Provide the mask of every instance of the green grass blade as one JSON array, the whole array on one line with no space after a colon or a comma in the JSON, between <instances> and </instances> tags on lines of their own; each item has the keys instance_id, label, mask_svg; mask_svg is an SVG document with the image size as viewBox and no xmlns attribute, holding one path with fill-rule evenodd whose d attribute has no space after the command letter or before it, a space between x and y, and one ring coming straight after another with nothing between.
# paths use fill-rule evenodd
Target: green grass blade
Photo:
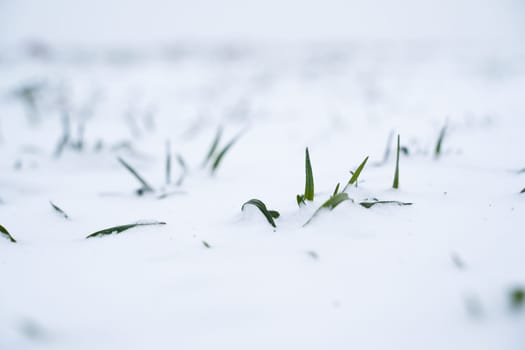
<instances>
[{"instance_id":1,"label":"green grass blade","mask_svg":"<svg viewBox=\"0 0 525 350\"><path fill-rule=\"evenodd\" d=\"M212 174L216 172L222 160L225 155L237 141L240 137L241 135L239 134L233 138L219 153L215 159L214 163L213 163L211 171L212 171Z\"/></svg>"},{"instance_id":2,"label":"green grass blade","mask_svg":"<svg viewBox=\"0 0 525 350\"><path fill-rule=\"evenodd\" d=\"M303 223L303 227L310 223L315 216L323 209L327 209L332 210L336 208L339 204L345 201L350 200L347 193L343 192L339 193L334 196L332 196L318 208L310 218L304 225Z\"/></svg>"},{"instance_id":3,"label":"green grass blade","mask_svg":"<svg viewBox=\"0 0 525 350\"><path fill-rule=\"evenodd\" d=\"M12 243L16 243L17 242L14 238L4 226L0 225L0 233L1 233L7 237Z\"/></svg>"},{"instance_id":4,"label":"green grass blade","mask_svg":"<svg viewBox=\"0 0 525 350\"><path fill-rule=\"evenodd\" d=\"M178 163L181 168L182 172L178 179L177 178L176 186L181 186L187 174L187 166L185 161L183 157L179 154L177 154L176 157Z\"/></svg>"},{"instance_id":5,"label":"green grass blade","mask_svg":"<svg viewBox=\"0 0 525 350\"><path fill-rule=\"evenodd\" d=\"M51 201L49 202L53 209L62 216L66 219L70 219L69 218L68 214L64 212L61 208L57 206L53 203Z\"/></svg>"},{"instance_id":6,"label":"green grass blade","mask_svg":"<svg viewBox=\"0 0 525 350\"><path fill-rule=\"evenodd\" d=\"M435 148L434 153L434 157L437 158L441 155L443 139L444 139L446 132L446 126L447 125L443 126L440 132Z\"/></svg>"},{"instance_id":7,"label":"green grass blade","mask_svg":"<svg viewBox=\"0 0 525 350\"><path fill-rule=\"evenodd\" d=\"M369 156L367 156L353 173L352 176L347 184L343 190L343 192L345 192L347 188L355 183L356 184L359 177L367 162L369 158Z\"/></svg>"},{"instance_id":8,"label":"green grass blade","mask_svg":"<svg viewBox=\"0 0 525 350\"><path fill-rule=\"evenodd\" d=\"M211 159L212 157L215 153L217 149L222 136L222 128L219 127L216 134L214 139L207 154L202 164L202 167L205 167Z\"/></svg>"},{"instance_id":9,"label":"green grass blade","mask_svg":"<svg viewBox=\"0 0 525 350\"><path fill-rule=\"evenodd\" d=\"M90 238L102 235L117 234L135 227L142 226L160 225L164 225L167 223L163 222L156 221L152 221L150 222L140 222L131 224L116 226L101 230L88 235L86 238Z\"/></svg>"},{"instance_id":10,"label":"green grass blade","mask_svg":"<svg viewBox=\"0 0 525 350\"><path fill-rule=\"evenodd\" d=\"M339 184L338 182L333 193L332 197L333 197L338 194L339 189L340 185L340 182Z\"/></svg>"},{"instance_id":11,"label":"green grass blade","mask_svg":"<svg viewBox=\"0 0 525 350\"><path fill-rule=\"evenodd\" d=\"M296 194L296 198L298 206L301 207L301 205L305 205L306 204L305 201L304 195L302 195L298 194L297 196Z\"/></svg>"},{"instance_id":12,"label":"green grass blade","mask_svg":"<svg viewBox=\"0 0 525 350\"><path fill-rule=\"evenodd\" d=\"M397 143L396 162L395 173L394 177L393 186L394 189L398 189L399 187L399 167L400 147L400 136L398 133L397 139Z\"/></svg>"},{"instance_id":13,"label":"green grass blade","mask_svg":"<svg viewBox=\"0 0 525 350\"><path fill-rule=\"evenodd\" d=\"M306 200L313 201L314 197L314 184L313 173L310 158L309 152L308 148L306 148L305 155L305 169L306 175L305 188L304 197Z\"/></svg>"},{"instance_id":14,"label":"green grass blade","mask_svg":"<svg viewBox=\"0 0 525 350\"><path fill-rule=\"evenodd\" d=\"M396 204L400 206L404 206L411 205L414 203L395 201L363 201L358 204L368 209L377 204Z\"/></svg>"},{"instance_id":15,"label":"green grass blade","mask_svg":"<svg viewBox=\"0 0 525 350\"><path fill-rule=\"evenodd\" d=\"M525 193L525 188L524 188L519 192L521 193Z\"/></svg>"},{"instance_id":16,"label":"green grass blade","mask_svg":"<svg viewBox=\"0 0 525 350\"><path fill-rule=\"evenodd\" d=\"M171 146L169 140L166 143L166 151L165 170L165 180L167 185L169 185L171 182L171 157L172 159L171 152Z\"/></svg>"},{"instance_id":17,"label":"green grass blade","mask_svg":"<svg viewBox=\"0 0 525 350\"><path fill-rule=\"evenodd\" d=\"M153 187L149 185L149 184L143 177L138 174L138 172L125 161L122 158L118 157L117 159L141 184L143 188L141 188L143 192L154 192L154 191Z\"/></svg>"},{"instance_id":18,"label":"green grass blade","mask_svg":"<svg viewBox=\"0 0 525 350\"><path fill-rule=\"evenodd\" d=\"M253 205L259 209L260 211L265 217L272 227L276 228L276 225L274 221L274 218L278 218L280 216L279 212L272 210L268 210L266 206L261 200L257 199L251 199L243 204L241 208L241 211L243 211L246 205Z\"/></svg>"}]
</instances>

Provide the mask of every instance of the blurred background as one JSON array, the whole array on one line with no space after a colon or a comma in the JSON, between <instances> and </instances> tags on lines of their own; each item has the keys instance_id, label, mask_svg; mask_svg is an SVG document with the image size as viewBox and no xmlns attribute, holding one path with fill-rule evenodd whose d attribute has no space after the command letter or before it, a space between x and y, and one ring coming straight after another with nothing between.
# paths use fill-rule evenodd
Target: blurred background
<instances>
[{"instance_id":1,"label":"blurred background","mask_svg":"<svg viewBox=\"0 0 525 350\"><path fill-rule=\"evenodd\" d=\"M359 40L418 40L451 41L464 43L520 45L525 38L525 2L521 0L367 0L327 0L319 1L283 0L248 1L236 0L196 0L190 1L166 0L0 0L0 42L6 46L28 40L41 40L52 44L117 45L140 45L163 44L179 41L219 42L228 41L284 41L289 42Z\"/></svg>"}]
</instances>

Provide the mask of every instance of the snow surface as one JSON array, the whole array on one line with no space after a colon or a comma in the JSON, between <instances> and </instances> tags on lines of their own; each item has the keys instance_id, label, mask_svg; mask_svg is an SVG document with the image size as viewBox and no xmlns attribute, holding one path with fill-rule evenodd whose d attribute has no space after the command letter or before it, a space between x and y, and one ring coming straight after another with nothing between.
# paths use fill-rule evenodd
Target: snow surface
<instances>
[{"instance_id":1,"label":"snow surface","mask_svg":"<svg viewBox=\"0 0 525 350\"><path fill-rule=\"evenodd\" d=\"M525 344L525 311L509 308L509 290L525 285L524 193L525 175L516 172L524 167L525 57L519 50L501 52L469 47L419 43L403 44L388 43L303 46L214 46L184 45L145 50L36 50L37 58L17 51L4 52L0 65L0 222L19 241L15 244L0 238L0 349L522 349ZM368 198L414 202L412 206L378 205L369 210L348 201L331 211L323 211L306 228L301 226L332 192L337 182L344 183L367 154L370 158L357 187L347 191L356 201ZM214 175L200 165L220 125L224 131L222 145L239 132L243 132ZM170 140L172 153L184 156L189 172L181 186L165 186L165 141ZM398 132L410 155L401 155L399 191L392 189L394 153L380 166L390 131ZM53 156L62 133L63 109L70 114L72 141L77 140L78 126L85 120L83 151L67 147L59 157ZM182 191L161 200L154 195L135 196L138 183L117 161L118 155L131 164L159 191ZM304 190L304 147L309 147L315 180L316 200L301 209L294 198ZM85 240L85 236L97 230L140 220L163 220L168 225L137 228L115 235ZM34 82L43 83L36 116L12 92ZM241 204L255 197L281 212L275 231L254 207L241 212ZM440 159L432 155L441 127L448 126ZM53 210L50 200L70 215L68 221ZM173 181L182 173L177 161L173 159Z\"/></svg>"}]
</instances>

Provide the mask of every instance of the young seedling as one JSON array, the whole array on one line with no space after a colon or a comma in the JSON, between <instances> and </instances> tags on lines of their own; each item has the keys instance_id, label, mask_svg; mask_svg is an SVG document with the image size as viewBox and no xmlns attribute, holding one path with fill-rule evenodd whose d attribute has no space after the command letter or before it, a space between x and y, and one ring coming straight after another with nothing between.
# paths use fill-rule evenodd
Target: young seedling
<instances>
[{"instance_id":1,"label":"young seedling","mask_svg":"<svg viewBox=\"0 0 525 350\"><path fill-rule=\"evenodd\" d=\"M367 201L359 202L359 205L363 206L363 207L368 209L375 205L380 204L396 204L400 206L406 206L411 205L414 203L395 201L382 201L374 199L375 200L369 201Z\"/></svg>"},{"instance_id":2,"label":"young seedling","mask_svg":"<svg viewBox=\"0 0 525 350\"><path fill-rule=\"evenodd\" d=\"M154 191L153 187L149 185L149 184L143 177L139 175L137 171L121 158L119 157L118 156L118 161L138 180L141 184L142 186L137 192L138 195L141 195L146 192L154 192Z\"/></svg>"},{"instance_id":3,"label":"young seedling","mask_svg":"<svg viewBox=\"0 0 525 350\"><path fill-rule=\"evenodd\" d=\"M327 209L332 210L336 208L339 204L347 200L350 200L347 193L343 192L337 194L335 190L333 195L325 202L319 207L305 224L303 224L303 227L310 223L315 216L323 209ZM338 186L336 186L336 191L338 188Z\"/></svg>"},{"instance_id":4,"label":"young seedling","mask_svg":"<svg viewBox=\"0 0 525 350\"><path fill-rule=\"evenodd\" d=\"M50 201L51 202L49 202L52 207L58 214L62 216L67 220L69 220L69 216L59 207L54 204L54 203Z\"/></svg>"},{"instance_id":5,"label":"young seedling","mask_svg":"<svg viewBox=\"0 0 525 350\"><path fill-rule=\"evenodd\" d=\"M360 175L367 162L369 157L367 156L354 172L353 171L352 176L346 186L344 187L343 192L345 192L348 187L354 184L357 186L357 182Z\"/></svg>"},{"instance_id":6,"label":"young seedling","mask_svg":"<svg viewBox=\"0 0 525 350\"><path fill-rule=\"evenodd\" d=\"M16 243L17 242L14 238L4 226L0 225L0 233L1 233L9 239L12 243Z\"/></svg>"},{"instance_id":7,"label":"young seedling","mask_svg":"<svg viewBox=\"0 0 525 350\"><path fill-rule=\"evenodd\" d=\"M442 145L446 132L446 126L447 125L443 126L440 132L435 148L434 152L434 156L436 159L440 157L442 149Z\"/></svg>"},{"instance_id":8,"label":"young seedling","mask_svg":"<svg viewBox=\"0 0 525 350\"><path fill-rule=\"evenodd\" d=\"M276 227L274 220L275 219L279 218L280 214L278 211L272 210L268 210L266 206L261 200L257 199L251 199L243 204L240 211L244 211L245 206L248 205L252 205L258 208L260 211L265 217L271 226Z\"/></svg>"},{"instance_id":9,"label":"young seedling","mask_svg":"<svg viewBox=\"0 0 525 350\"><path fill-rule=\"evenodd\" d=\"M204 160L202 164L203 169L208 163L209 162L216 151L220 142L222 134L222 128L219 127L217 131L216 135Z\"/></svg>"},{"instance_id":10,"label":"young seedling","mask_svg":"<svg viewBox=\"0 0 525 350\"><path fill-rule=\"evenodd\" d=\"M300 195L298 194L296 197L298 205L300 206L306 202L304 200L313 201L314 197L314 184L313 173L308 148L306 148L305 155L305 189L304 194Z\"/></svg>"},{"instance_id":11,"label":"young seedling","mask_svg":"<svg viewBox=\"0 0 525 350\"><path fill-rule=\"evenodd\" d=\"M211 170L212 174L214 174L217 170L222 160L225 155L237 141L240 138L241 134L238 134L220 151L213 162Z\"/></svg>"},{"instance_id":12,"label":"young seedling","mask_svg":"<svg viewBox=\"0 0 525 350\"><path fill-rule=\"evenodd\" d=\"M393 186L394 189L398 189L399 187L399 166L400 146L400 136L398 133L397 139L397 143L396 162L395 173L394 177Z\"/></svg>"},{"instance_id":13,"label":"young seedling","mask_svg":"<svg viewBox=\"0 0 525 350\"><path fill-rule=\"evenodd\" d=\"M142 226L160 225L164 225L167 223L163 222L155 221L152 221L148 222L140 222L131 224L116 226L101 230L88 235L85 239L103 235L117 234L135 227Z\"/></svg>"}]
</instances>

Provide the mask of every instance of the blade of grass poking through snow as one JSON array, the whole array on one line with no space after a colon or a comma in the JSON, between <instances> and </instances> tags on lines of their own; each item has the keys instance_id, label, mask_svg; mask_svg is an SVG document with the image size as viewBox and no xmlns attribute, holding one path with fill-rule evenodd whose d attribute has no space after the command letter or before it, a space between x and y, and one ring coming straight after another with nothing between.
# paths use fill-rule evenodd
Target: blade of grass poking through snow
<instances>
[{"instance_id":1,"label":"blade of grass poking through snow","mask_svg":"<svg viewBox=\"0 0 525 350\"><path fill-rule=\"evenodd\" d=\"M0 233L1 233L7 237L12 243L16 243L16 240L14 238L4 226L0 225Z\"/></svg>"},{"instance_id":2,"label":"blade of grass poking through snow","mask_svg":"<svg viewBox=\"0 0 525 350\"><path fill-rule=\"evenodd\" d=\"M368 209L377 204L396 204L400 206L404 206L411 205L414 203L395 201L379 201L373 200L375 201L365 201L358 203L363 207Z\"/></svg>"},{"instance_id":3,"label":"blade of grass poking through snow","mask_svg":"<svg viewBox=\"0 0 525 350\"><path fill-rule=\"evenodd\" d=\"M166 183L168 186L171 182L171 149L169 139L166 143L166 156L165 171Z\"/></svg>"},{"instance_id":4,"label":"blade of grass poking through snow","mask_svg":"<svg viewBox=\"0 0 525 350\"><path fill-rule=\"evenodd\" d=\"M202 167L205 167L211 159L212 157L215 153L221 139L222 133L222 128L219 127L216 134L214 139L206 156L203 162Z\"/></svg>"},{"instance_id":5,"label":"blade of grass poking through snow","mask_svg":"<svg viewBox=\"0 0 525 350\"><path fill-rule=\"evenodd\" d=\"M347 193L343 192L342 192L330 197L322 206L318 208L310 218L304 225L303 223L303 227L310 223L313 218L323 209L328 208L326 209L332 210L336 208L339 204L347 200L350 200Z\"/></svg>"},{"instance_id":6,"label":"blade of grass poking through snow","mask_svg":"<svg viewBox=\"0 0 525 350\"><path fill-rule=\"evenodd\" d=\"M153 221L149 222L140 222L131 224L116 226L101 230L88 235L86 238L90 238L103 235L117 234L135 227L142 226L163 225L167 224L165 222Z\"/></svg>"},{"instance_id":7,"label":"blade of grass poking through snow","mask_svg":"<svg viewBox=\"0 0 525 350\"><path fill-rule=\"evenodd\" d=\"M443 140L445 136L446 132L446 126L447 125L443 126L440 132L435 148L434 152L434 156L436 159L440 157L441 153Z\"/></svg>"},{"instance_id":8,"label":"blade of grass poking through snow","mask_svg":"<svg viewBox=\"0 0 525 350\"><path fill-rule=\"evenodd\" d=\"M178 163L181 168L182 171L176 183L176 186L181 186L186 176L187 172L187 166L185 161L183 157L179 154L177 154L176 157Z\"/></svg>"},{"instance_id":9,"label":"blade of grass poking through snow","mask_svg":"<svg viewBox=\"0 0 525 350\"><path fill-rule=\"evenodd\" d=\"M281 214L277 211L273 210L268 210L266 206L261 200L257 199L251 199L243 204L240 211L244 211L245 206L248 205L252 205L258 208L260 211L265 217L272 227L276 228L276 225L273 219L277 219L280 215Z\"/></svg>"},{"instance_id":10,"label":"blade of grass poking through snow","mask_svg":"<svg viewBox=\"0 0 525 350\"><path fill-rule=\"evenodd\" d=\"M394 189L398 189L399 187L399 166L400 146L400 136L398 133L397 139L397 143L396 162L395 173L394 177L393 186Z\"/></svg>"},{"instance_id":11,"label":"blade of grass poking through snow","mask_svg":"<svg viewBox=\"0 0 525 350\"><path fill-rule=\"evenodd\" d=\"M367 156L363 161L353 173L352 176L347 184L343 190L344 193L348 187L354 184L357 186L357 181L361 173L367 162L369 157Z\"/></svg>"},{"instance_id":12,"label":"blade of grass poking through snow","mask_svg":"<svg viewBox=\"0 0 525 350\"><path fill-rule=\"evenodd\" d=\"M304 196L306 200L313 201L314 197L314 184L313 173L310 158L309 152L308 148L306 148L305 155L305 168L306 176L305 189Z\"/></svg>"},{"instance_id":13,"label":"blade of grass poking through snow","mask_svg":"<svg viewBox=\"0 0 525 350\"><path fill-rule=\"evenodd\" d=\"M521 193L525 193L525 188L524 188L519 192Z\"/></svg>"},{"instance_id":14,"label":"blade of grass poking through snow","mask_svg":"<svg viewBox=\"0 0 525 350\"><path fill-rule=\"evenodd\" d=\"M296 197L298 205L305 204L305 200L313 201L314 197L314 186L313 173L310 158L309 151L306 147L305 154L305 190L303 195L297 195Z\"/></svg>"},{"instance_id":15,"label":"blade of grass poking through snow","mask_svg":"<svg viewBox=\"0 0 525 350\"><path fill-rule=\"evenodd\" d=\"M336 183L338 184L336 186L333 194L332 197L338 194L339 189L340 185L340 183Z\"/></svg>"},{"instance_id":16,"label":"blade of grass poking through snow","mask_svg":"<svg viewBox=\"0 0 525 350\"><path fill-rule=\"evenodd\" d=\"M141 183L142 187L142 189L141 187L142 192L154 192L154 191L153 187L148 184L143 177L139 175L137 171L121 158L119 157L118 156L118 160L137 180Z\"/></svg>"},{"instance_id":17,"label":"blade of grass poking through snow","mask_svg":"<svg viewBox=\"0 0 525 350\"><path fill-rule=\"evenodd\" d=\"M52 207L55 211L66 219L69 219L69 217L61 208L57 206L52 202L51 201L49 202Z\"/></svg>"},{"instance_id":18,"label":"blade of grass poking through snow","mask_svg":"<svg viewBox=\"0 0 525 350\"><path fill-rule=\"evenodd\" d=\"M240 138L241 134L238 134L219 152L213 163L211 170L212 174L216 172L221 162L225 155L237 141Z\"/></svg>"}]
</instances>

